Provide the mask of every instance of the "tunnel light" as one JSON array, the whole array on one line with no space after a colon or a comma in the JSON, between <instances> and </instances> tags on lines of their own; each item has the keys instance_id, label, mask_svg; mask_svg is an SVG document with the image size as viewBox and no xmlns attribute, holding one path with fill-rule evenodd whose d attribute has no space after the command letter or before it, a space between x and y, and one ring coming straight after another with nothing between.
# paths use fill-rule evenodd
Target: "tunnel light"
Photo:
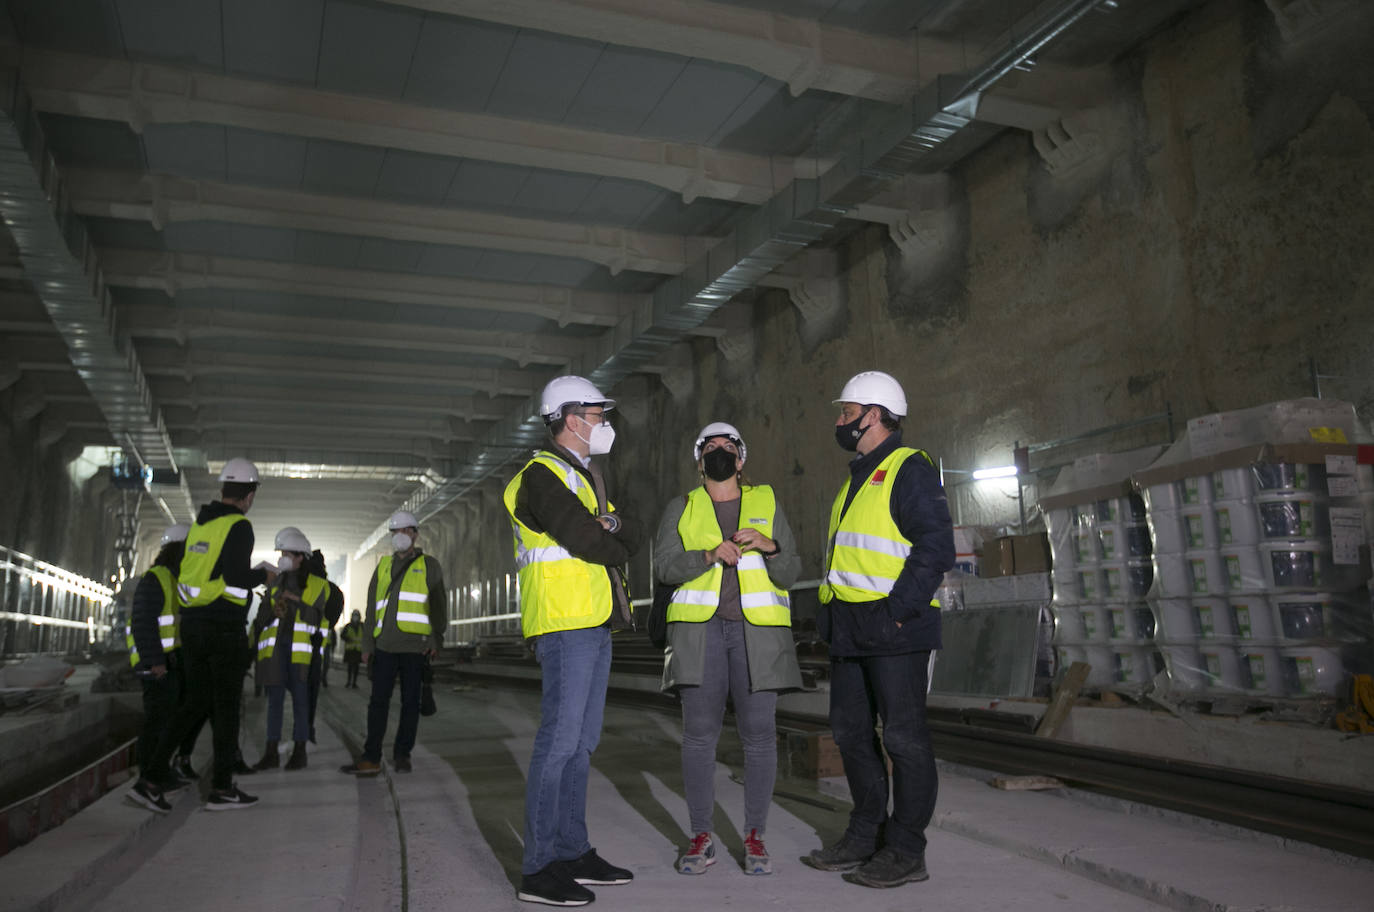
<instances>
[{"instance_id":1,"label":"tunnel light","mask_svg":"<svg viewBox=\"0 0 1374 912\"><path fill-rule=\"evenodd\" d=\"M974 470L972 473L972 478L979 481L984 480L1013 477L1017 475L1018 471L1015 465L1004 466Z\"/></svg>"}]
</instances>

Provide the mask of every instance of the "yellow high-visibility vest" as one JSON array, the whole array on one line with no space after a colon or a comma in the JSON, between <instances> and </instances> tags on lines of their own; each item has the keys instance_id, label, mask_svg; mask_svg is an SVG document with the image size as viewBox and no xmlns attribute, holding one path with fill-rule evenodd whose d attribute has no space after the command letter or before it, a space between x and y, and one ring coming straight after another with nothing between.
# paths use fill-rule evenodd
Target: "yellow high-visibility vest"
<instances>
[{"instance_id":1,"label":"yellow high-visibility vest","mask_svg":"<svg viewBox=\"0 0 1374 912\"><path fill-rule=\"evenodd\" d=\"M866 602L886 597L891 591L911 551L912 542L901 533L891 514L891 500L898 471L906 460L914 456L932 462L923 450L899 446L874 469L841 517L852 478L846 480L833 503L830 517L824 581L819 591L820 602L828 603L836 599L847 602ZM932 599L931 606L939 608L939 599Z\"/></svg>"},{"instance_id":2,"label":"yellow high-visibility vest","mask_svg":"<svg viewBox=\"0 0 1374 912\"><path fill-rule=\"evenodd\" d=\"M775 586L769 576L764 557L756 550L743 553L737 565L741 608L746 620L757 626L790 626L790 604L787 592ZM675 590L667 612L667 622L704 622L714 615L719 605L724 567L715 562L704 573L682 584ZM722 534L710 496L704 487L698 487L689 494L677 528L686 551L709 550L721 542ZM771 539L777 501L770 485L756 485L743 487L740 504L740 528L754 528Z\"/></svg>"},{"instance_id":3,"label":"yellow high-visibility vest","mask_svg":"<svg viewBox=\"0 0 1374 912\"><path fill-rule=\"evenodd\" d=\"M211 574L218 560L227 537L233 526L247 520L243 514L229 514L212 520L204 524L197 523L191 527L186 540L186 549L178 574L178 591L181 605L185 607L205 606L221 597L235 604L246 607L250 594L248 589L226 585L222 578L211 578Z\"/></svg>"},{"instance_id":4,"label":"yellow high-visibility vest","mask_svg":"<svg viewBox=\"0 0 1374 912\"><path fill-rule=\"evenodd\" d=\"M428 612L429 584L426 561L423 554L418 554L407 568L397 594L396 618L397 628L404 633L423 635L430 635L432 631ZM376 590L373 594L376 622L373 634L374 638L381 635L384 619L390 607L390 593L392 578L393 555L386 555L378 562Z\"/></svg>"},{"instance_id":5,"label":"yellow high-visibility vest","mask_svg":"<svg viewBox=\"0 0 1374 912\"><path fill-rule=\"evenodd\" d=\"M563 459L548 451L539 451L505 488L503 499L512 524L521 606L522 634L528 638L555 631L598 627L609 619L613 606L613 596L607 567L576 558L546 532L537 532L520 522L515 514L517 497L525 472L535 465L542 465L554 472L592 515L600 513L595 493L584 477Z\"/></svg>"},{"instance_id":6,"label":"yellow high-visibility vest","mask_svg":"<svg viewBox=\"0 0 1374 912\"><path fill-rule=\"evenodd\" d=\"M342 638L345 651L357 651L361 649L361 645L363 632L361 624L355 627L351 624L343 627Z\"/></svg>"},{"instance_id":7,"label":"yellow high-visibility vest","mask_svg":"<svg viewBox=\"0 0 1374 912\"><path fill-rule=\"evenodd\" d=\"M302 615L305 608L314 608L317 615L322 615L324 604L328 594L328 587L324 579L309 574L296 611L291 633L291 663L306 665L310 663L313 651L312 638L321 629L318 625L309 623ZM281 619L274 617L271 623L260 632L258 639L258 660L266 660L272 657L281 627ZM269 604L279 590L279 585L271 588L268 593Z\"/></svg>"},{"instance_id":8,"label":"yellow high-visibility vest","mask_svg":"<svg viewBox=\"0 0 1374 912\"><path fill-rule=\"evenodd\" d=\"M158 618L161 644L164 654L180 647L179 630L179 606L176 579L169 568L164 566L154 566L147 571L158 580L163 594L163 606ZM126 628L126 641L129 649L131 666L137 666L140 660L130 623Z\"/></svg>"}]
</instances>

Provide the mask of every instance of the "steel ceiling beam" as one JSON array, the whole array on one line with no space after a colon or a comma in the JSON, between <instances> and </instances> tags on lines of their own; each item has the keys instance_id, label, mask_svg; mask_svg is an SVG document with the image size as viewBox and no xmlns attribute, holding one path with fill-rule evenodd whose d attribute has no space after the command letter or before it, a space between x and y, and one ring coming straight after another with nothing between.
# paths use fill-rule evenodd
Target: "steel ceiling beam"
<instances>
[{"instance_id":1,"label":"steel ceiling beam","mask_svg":"<svg viewBox=\"0 0 1374 912\"><path fill-rule=\"evenodd\" d=\"M176 222L212 222L311 231L415 243L443 245L578 259L603 265L615 274L625 269L674 275L715 243L712 238L657 234L618 227L529 218L461 208L435 207L143 173L73 169L68 176L73 209L80 215L142 221L160 230Z\"/></svg>"},{"instance_id":2,"label":"steel ceiling beam","mask_svg":"<svg viewBox=\"0 0 1374 912\"><path fill-rule=\"evenodd\" d=\"M188 381L199 378L230 377L281 378L302 381L331 382L364 380L371 386L397 385L407 387L422 386L431 390L446 389L474 390L494 397L500 395L527 397L537 392L550 374L510 368L486 368L457 365L433 365L381 359L347 360L309 355L294 356L290 358L253 354L248 345L240 352L202 351L196 352L147 350L144 355L145 372L150 376L178 377Z\"/></svg>"},{"instance_id":3,"label":"steel ceiling beam","mask_svg":"<svg viewBox=\"0 0 1374 912\"><path fill-rule=\"evenodd\" d=\"M163 290L174 297L182 290L203 289L262 292L369 301L388 304L527 314L555 321L561 326L576 324L610 326L647 296L590 292L553 285L512 283L320 266L187 253L105 247L99 253L108 286Z\"/></svg>"},{"instance_id":4,"label":"steel ceiling beam","mask_svg":"<svg viewBox=\"0 0 1374 912\"><path fill-rule=\"evenodd\" d=\"M445 109L193 70L186 68L25 48L18 63L39 111L126 123L137 133L154 124L208 123L272 133L643 182L681 195L689 203L700 197L750 204L761 203L796 176L813 176L829 167L827 162L804 157L751 155L694 144L617 134L522 119Z\"/></svg>"},{"instance_id":5,"label":"steel ceiling beam","mask_svg":"<svg viewBox=\"0 0 1374 912\"><path fill-rule=\"evenodd\" d=\"M376 413L406 415L447 415L473 421L496 421L507 414L486 397L437 395L426 393L409 393L400 397L394 392L356 391L331 391L327 389L296 387L283 391L275 387L239 388L239 392L227 392L218 385L213 393L197 385L187 384L189 388L170 393L170 381L164 379L153 382L154 399L162 409L243 405L248 399L277 394L282 395L281 404L292 408L327 409L344 409L356 413Z\"/></svg>"},{"instance_id":6,"label":"steel ceiling beam","mask_svg":"<svg viewBox=\"0 0 1374 912\"><path fill-rule=\"evenodd\" d=\"M184 345L192 339L238 339L247 342L295 337L315 350L328 345L356 346L405 352L439 352L498 356L524 366L536 363L558 367L567 365L574 347L558 335L491 332L432 326L419 327L403 321L320 319L328 315L298 316L253 313L229 310L133 304L117 308L126 333L135 338L169 339Z\"/></svg>"}]
</instances>

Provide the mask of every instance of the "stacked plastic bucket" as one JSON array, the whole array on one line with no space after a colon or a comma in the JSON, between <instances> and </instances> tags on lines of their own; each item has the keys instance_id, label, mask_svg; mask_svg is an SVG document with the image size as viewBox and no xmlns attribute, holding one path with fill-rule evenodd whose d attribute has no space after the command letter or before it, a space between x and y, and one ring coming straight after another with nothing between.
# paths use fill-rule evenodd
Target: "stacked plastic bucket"
<instances>
[{"instance_id":1,"label":"stacked plastic bucket","mask_svg":"<svg viewBox=\"0 0 1374 912\"><path fill-rule=\"evenodd\" d=\"M1183 689L1298 697L1337 692L1345 681L1348 648L1366 639L1369 605L1360 568L1334 562L1325 465L1270 463L1223 470L1146 488L1147 518L1153 539L1156 586L1150 597L1156 620L1155 635L1174 684Z\"/></svg>"},{"instance_id":2,"label":"stacked plastic bucket","mask_svg":"<svg viewBox=\"0 0 1374 912\"><path fill-rule=\"evenodd\" d=\"M1150 682L1162 665L1154 647L1155 617L1145 598L1153 582L1152 549L1144 501L1136 495L1114 497L1045 512L1052 554L1054 641L1059 667L1083 660L1092 667L1088 682L1096 686Z\"/></svg>"}]
</instances>

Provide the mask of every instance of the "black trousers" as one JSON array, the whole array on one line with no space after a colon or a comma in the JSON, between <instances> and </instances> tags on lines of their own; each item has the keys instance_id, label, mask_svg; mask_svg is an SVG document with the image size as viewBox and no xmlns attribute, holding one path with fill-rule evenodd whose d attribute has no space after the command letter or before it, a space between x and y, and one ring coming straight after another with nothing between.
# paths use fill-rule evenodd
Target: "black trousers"
<instances>
[{"instance_id":1,"label":"black trousers","mask_svg":"<svg viewBox=\"0 0 1374 912\"><path fill-rule=\"evenodd\" d=\"M245 670L246 633L236 621L230 624L200 621L183 622L181 633L187 692L186 700L178 706L166 736L160 743L144 773L155 782L164 781L170 774L168 766L173 750L208 715L212 727L214 751L212 787L218 790L230 789L236 759L240 717L240 701Z\"/></svg>"},{"instance_id":2,"label":"black trousers","mask_svg":"<svg viewBox=\"0 0 1374 912\"><path fill-rule=\"evenodd\" d=\"M185 663L181 650L177 649L165 654L167 673L163 678L142 677L144 719L137 747L139 762L145 769L164 738L168 736L177 709L187 698ZM172 743L171 747L176 756L188 756L193 752L197 738L208 716L203 714L193 727L178 741Z\"/></svg>"}]
</instances>

